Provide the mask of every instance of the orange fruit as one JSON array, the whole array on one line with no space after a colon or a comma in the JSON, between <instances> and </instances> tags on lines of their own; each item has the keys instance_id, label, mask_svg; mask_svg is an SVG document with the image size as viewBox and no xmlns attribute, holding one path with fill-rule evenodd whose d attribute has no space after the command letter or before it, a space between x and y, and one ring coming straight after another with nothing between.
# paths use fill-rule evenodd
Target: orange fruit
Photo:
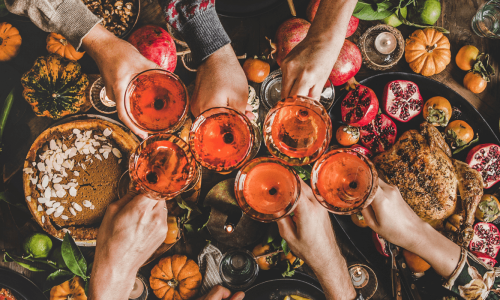
<instances>
[{"instance_id":1,"label":"orange fruit","mask_svg":"<svg viewBox=\"0 0 500 300\"><path fill-rule=\"evenodd\" d=\"M366 227L368 227L368 224L367 224L365 219L363 218L362 214L358 212L358 213L353 214L351 215L351 219L355 225L356 225L363 228Z\"/></svg>"},{"instance_id":2,"label":"orange fruit","mask_svg":"<svg viewBox=\"0 0 500 300\"><path fill-rule=\"evenodd\" d=\"M359 140L360 135L359 130L359 129L360 128L347 125L342 125L337 129L336 134L336 138L339 144L343 146L350 146L356 144Z\"/></svg>"},{"instance_id":3,"label":"orange fruit","mask_svg":"<svg viewBox=\"0 0 500 300\"><path fill-rule=\"evenodd\" d=\"M445 97L435 96L426 101L423 110L423 118L428 122L435 126L440 126L445 127L448 123L452 115L452 108L450 103Z\"/></svg>"},{"instance_id":4,"label":"orange fruit","mask_svg":"<svg viewBox=\"0 0 500 300\"><path fill-rule=\"evenodd\" d=\"M475 216L479 221L486 222L492 222L497 219L500 214L500 203L498 199L494 196L489 194L484 194L481 199L476 209Z\"/></svg>"},{"instance_id":5,"label":"orange fruit","mask_svg":"<svg viewBox=\"0 0 500 300\"><path fill-rule=\"evenodd\" d=\"M269 256L264 256L257 259L257 265L258 263L260 269L264 270L268 270L276 264L276 258L275 260L276 253L275 255ZM252 251L253 256L258 256L263 255L269 252L270 252L270 245L268 244L264 245L260 244L257 244Z\"/></svg>"},{"instance_id":6,"label":"orange fruit","mask_svg":"<svg viewBox=\"0 0 500 300\"><path fill-rule=\"evenodd\" d=\"M474 137L474 132L471 126L464 121L460 120L456 120L451 122L450 122L448 126L446 127L445 132L447 139L452 141L454 143L459 147L470 142Z\"/></svg>"},{"instance_id":7,"label":"orange fruit","mask_svg":"<svg viewBox=\"0 0 500 300\"><path fill-rule=\"evenodd\" d=\"M269 74L270 70L270 66L268 63L257 58L249 58L244 62L243 67L243 69L246 76L248 80L257 83L262 83L264 80Z\"/></svg>"},{"instance_id":8,"label":"orange fruit","mask_svg":"<svg viewBox=\"0 0 500 300\"><path fill-rule=\"evenodd\" d=\"M467 45L462 47L459 51L456 56L456 63L459 68L465 71L468 71L472 69L475 62L479 54L479 49L472 45Z\"/></svg>"},{"instance_id":9,"label":"orange fruit","mask_svg":"<svg viewBox=\"0 0 500 300\"><path fill-rule=\"evenodd\" d=\"M419 256L411 252L404 249L403 250L403 255L406 261L406 263L412 272L417 273L419 273L427 271L431 266L424 260Z\"/></svg>"},{"instance_id":10,"label":"orange fruit","mask_svg":"<svg viewBox=\"0 0 500 300\"><path fill-rule=\"evenodd\" d=\"M179 229L177 221L177 217L173 216L168 216L167 218L168 230L166 238L164 241L165 244L172 244L176 242L179 234Z\"/></svg>"},{"instance_id":11,"label":"orange fruit","mask_svg":"<svg viewBox=\"0 0 500 300\"><path fill-rule=\"evenodd\" d=\"M463 85L472 92L478 94L476 93L480 93L484 91L487 85L487 81L480 74L472 72L468 72L465 76L464 78Z\"/></svg>"},{"instance_id":12,"label":"orange fruit","mask_svg":"<svg viewBox=\"0 0 500 300\"><path fill-rule=\"evenodd\" d=\"M286 256L284 253L280 253L280 260L288 260L291 266L294 266L295 261L298 259L299 261L298 265L295 266L295 268L297 268L303 265L304 261L299 258L298 258L291 253L293 252L289 252Z\"/></svg>"}]
</instances>

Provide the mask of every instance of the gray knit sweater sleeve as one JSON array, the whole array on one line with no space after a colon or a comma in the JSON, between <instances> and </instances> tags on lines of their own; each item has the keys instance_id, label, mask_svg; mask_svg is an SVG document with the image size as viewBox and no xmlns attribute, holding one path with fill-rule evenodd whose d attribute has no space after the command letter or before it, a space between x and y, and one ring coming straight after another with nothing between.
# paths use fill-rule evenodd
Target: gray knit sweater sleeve
<instances>
[{"instance_id":1,"label":"gray knit sweater sleeve","mask_svg":"<svg viewBox=\"0 0 500 300\"><path fill-rule=\"evenodd\" d=\"M91 12L81 0L5 0L5 4L10 12L19 15L29 17L33 23L46 32L55 32L62 35L78 50L81 45L82 40L93 27L101 21L100 19Z\"/></svg>"}]
</instances>

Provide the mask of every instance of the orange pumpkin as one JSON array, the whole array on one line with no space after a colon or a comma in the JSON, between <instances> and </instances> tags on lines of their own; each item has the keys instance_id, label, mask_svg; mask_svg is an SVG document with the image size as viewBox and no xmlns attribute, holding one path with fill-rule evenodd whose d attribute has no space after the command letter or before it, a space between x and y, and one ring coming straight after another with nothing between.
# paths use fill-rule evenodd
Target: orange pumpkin
<instances>
[{"instance_id":1,"label":"orange pumpkin","mask_svg":"<svg viewBox=\"0 0 500 300\"><path fill-rule=\"evenodd\" d=\"M20 35L18 30L9 23L4 22L0 24L0 62L8 61L13 58L16 57L19 51L22 41L21 35Z\"/></svg>"},{"instance_id":2,"label":"orange pumpkin","mask_svg":"<svg viewBox=\"0 0 500 300\"><path fill-rule=\"evenodd\" d=\"M414 72L427 76L431 76L439 73L444 70L451 60L450 42L447 37L437 30L429 28L426 28L422 30L419 29L412 33L406 41L405 58Z\"/></svg>"},{"instance_id":3,"label":"orange pumpkin","mask_svg":"<svg viewBox=\"0 0 500 300\"><path fill-rule=\"evenodd\" d=\"M50 291L50 300L65 300L69 299L78 300L87 300L87 296L85 294L84 286L84 282L82 278L76 276L71 280L67 281L57 286L52 287Z\"/></svg>"},{"instance_id":4,"label":"orange pumpkin","mask_svg":"<svg viewBox=\"0 0 500 300\"><path fill-rule=\"evenodd\" d=\"M56 33L50 33L46 40L47 45L46 48L49 53L54 53L58 54L66 59L76 61L82 58L85 52L80 52L76 51L74 47L61 35Z\"/></svg>"},{"instance_id":5,"label":"orange pumpkin","mask_svg":"<svg viewBox=\"0 0 500 300\"><path fill-rule=\"evenodd\" d=\"M182 255L175 255L161 259L157 265L155 265L151 272L150 285L155 295L162 300L185 300L193 298L197 293L201 285L202 277L197 264L193 261Z\"/></svg>"}]
</instances>

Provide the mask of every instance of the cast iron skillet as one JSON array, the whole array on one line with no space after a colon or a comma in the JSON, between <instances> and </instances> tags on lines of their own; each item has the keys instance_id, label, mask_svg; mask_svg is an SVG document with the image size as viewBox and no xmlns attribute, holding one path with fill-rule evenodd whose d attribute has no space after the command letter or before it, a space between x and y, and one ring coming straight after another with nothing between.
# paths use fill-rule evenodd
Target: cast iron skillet
<instances>
[{"instance_id":1,"label":"cast iron skillet","mask_svg":"<svg viewBox=\"0 0 500 300\"><path fill-rule=\"evenodd\" d=\"M499 140L495 133L478 111L469 102L456 92L447 86L439 82L417 74L404 73L400 72L392 72L372 76L360 81L361 84L373 89L379 100L381 107L382 103L383 89L388 82L395 80L408 80L416 83L425 102L425 101L434 96L441 96L449 100L452 106L460 109L462 114L458 119L466 121L479 135L479 144L488 143L500 144ZM385 259L377 252L372 241L371 232L370 228L360 228L353 224L349 216L334 215L333 216L357 249L367 261L377 269L387 268L384 264ZM338 95L330 111L333 127L334 133L341 124L340 103L347 93L344 91ZM398 137L407 130L412 129L419 129L419 124L423 122L422 113L409 122L404 123L393 120L397 127ZM465 149L453 157L464 162L469 149ZM430 274L423 277L419 282L430 281L434 274ZM492 193L497 190L500 184L496 184L494 187L484 191ZM437 279L433 284L435 288L429 288L432 290L438 289L440 283Z\"/></svg>"},{"instance_id":2,"label":"cast iron skillet","mask_svg":"<svg viewBox=\"0 0 500 300\"><path fill-rule=\"evenodd\" d=\"M262 14L271 10L281 4L286 4L286 0L216 0L216 10L218 14L227 17L243 18L252 17Z\"/></svg>"},{"instance_id":3,"label":"cast iron skillet","mask_svg":"<svg viewBox=\"0 0 500 300\"><path fill-rule=\"evenodd\" d=\"M45 300L47 299L42 292L34 283L24 276L14 271L4 268L0 268L0 288L6 288L12 291L17 300Z\"/></svg>"},{"instance_id":4,"label":"cast iron skillet","mask_svg":"<svg viewBox=\"0 0 500 300\"><path fill-rule=\"evenodd\" d=\"M287 278L285 279L276 279L263 282L253 286L245 292L245 300L283 300L286 295L298 295L313 300L326 300L324 293L320 289L309 283L295 279Z\"/></svg>"}]
</instances>

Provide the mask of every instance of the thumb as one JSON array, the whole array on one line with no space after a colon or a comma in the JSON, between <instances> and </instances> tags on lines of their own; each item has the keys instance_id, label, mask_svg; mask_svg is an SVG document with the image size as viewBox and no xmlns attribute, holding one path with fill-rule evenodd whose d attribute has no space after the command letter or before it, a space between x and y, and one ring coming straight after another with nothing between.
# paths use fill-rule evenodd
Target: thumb
<instances>
[{"instance_id":1,"label":"thumb","mask_svg":"<svg viewBox=\"0 0 500 300\"><path fill-rule=\"evenodd\" d=\"M277 223L281 237L285 239L288 242L296 238L296 226L292 219L288 216L285 217L277 221Z\"/></svg>"},{"instance_id":2,"label":"thumb","mask_svg":"<svg viewBox=\"0 0 500 300\"><path fill-rule=\"evenodd\" d=\"M245 297L245 293L240 291L241 292L237 292L229 299L232 300L241 300Z\"/></svg>"}]
</instances>

